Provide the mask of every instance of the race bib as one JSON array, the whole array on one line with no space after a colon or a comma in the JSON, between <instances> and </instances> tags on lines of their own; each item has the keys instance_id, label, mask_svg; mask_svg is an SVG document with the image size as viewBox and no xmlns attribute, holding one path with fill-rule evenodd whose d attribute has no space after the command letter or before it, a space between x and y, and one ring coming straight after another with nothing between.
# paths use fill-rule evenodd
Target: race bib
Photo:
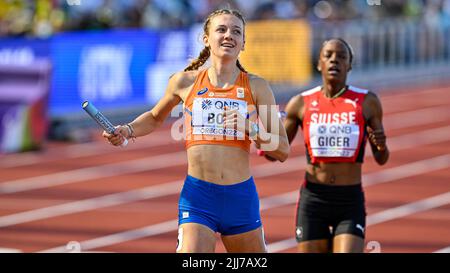
<instances>
[{"instance_id":1,"label":"race bib","mask_svg":"<svg viewBox=\"0 0 450 273\"><path fill-rule=\"evenodd\" d=\"M359 126L356 124L320 123L311 123L309 128L311 149L313 157L353 157L357 149L359 138Z\"/></svg>"},{"instance_id":2,"label":"race bib","mask_svg":"<svg viewBox=\"0 0 450 273\"><path fill-rule=\"evenodd\" d=\"M236 129L224 128L223 123L224 106L231 110L237 109L241 115L245 117L247 116L247 101L242 100L215 98L195 98L193 103L192 120L192 129L194 135L207 135L224 136L244 138L244 132L240 132Z\"/></svg>"}]
</instances>

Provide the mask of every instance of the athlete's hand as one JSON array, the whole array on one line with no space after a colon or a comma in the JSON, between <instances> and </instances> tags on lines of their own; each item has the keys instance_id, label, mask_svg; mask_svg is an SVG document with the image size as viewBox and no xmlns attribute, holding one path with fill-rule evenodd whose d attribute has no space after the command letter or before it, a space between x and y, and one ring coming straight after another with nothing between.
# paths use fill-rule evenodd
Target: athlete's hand
<instances>
[{"instance_id":1,"label":"athlete's hand","mask_svg":"<svg viewBox=\"0 0 450 273\"><path fill-rule=\"evenodd\" d=\"M276 159L271 157L267 154L264 154L264 157L268 160L274 162L279 160Z\"/></svg>"},{"instance_id":2,"label":"athlete's hand","mask_svg":"<svg viewBox=\"0 0 450 273\"><path fill-rule=\"evenodd\" d=\"M115 146L120 146L129 136L129 132L127 127L122 125L115 126L115 128L116 128L113 134L109 134L108 132L104 131L103 130L102 136L106 139L107 139L109 143Z\"/></svg>"},{"instance_id":3,"label":"athlete's hand","mask_svg":"<svg viewBox=\"0 0 450 273\"><path fill-rule=\"evenodd\" d=\"M383 129L380 129L374 130L370 127L367 127L368 137L369 140L372 144L376 146L379 151L384 151L386 148L386 136Z\"/></svg>"},{"instance_id":4,"label":"athlete's hand","mask_svg":"<svg viewBox=\"0 0 450 273\"><path fill-rule=\"evenodd\" d=\"M268 160L274 162L272 161L276 161L278 160L271 157L266 153L263 151L259 149L257 151L257 155L259 156L263 156Z\"/></svg>"},{"instance_id":5,"label":"athlete's hand","mask_svg":"<svg viewBox=\"0 0 450 273\"><path fill-rule=\"evenodd\" d=\"M248 135L248 120L244 117L242 115L237 109L229 110L226 108L224 108L223 124L225 128L230 129L235 129L239 132L241 132Z\"/></svg>"}]
</instances>

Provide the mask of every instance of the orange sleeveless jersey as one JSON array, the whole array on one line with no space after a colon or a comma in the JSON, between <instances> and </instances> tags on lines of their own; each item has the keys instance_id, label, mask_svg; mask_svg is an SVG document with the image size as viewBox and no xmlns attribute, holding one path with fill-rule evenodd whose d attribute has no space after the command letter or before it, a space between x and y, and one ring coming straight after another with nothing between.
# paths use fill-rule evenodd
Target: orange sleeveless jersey
<instances>
[{"instance_id":1,"label":"orange sleeveless jersey","mask_svg":"<svg viewBox=\"0 0 450 273\"><path fill-rule=\"evenodd\" d=\"M339 97L332 99L325 97L320 86L302 93L305 107L305 111L302 125L307 153L307 158L309 163L325 162L363 162L366 139L366 123L363 113L362 104L366 95L369 90L360 89L352 86L348 86L346 91Z\"/></svg>"},{"instance_id":2,"label":"orange sleeveless jersey","mask_svg":"<svg viewBox=\"0 0 450 273\"><path fill-rule=\"evenodd\" d=\"M230 110L237 109L241 115L252 120L256 120L256 107L252 96L248 74L241 71L236 80L235 84L227 88L221 88L215 87L210 83L207 70L202 70L198 75L193 86L184 103L184 110L186 138L186 148L196 145L205 144L232 146L242 148L249 153L251 141L248 136L237 130L223 127L223 117L224 107Z\"/></svg>"}]
</instances>

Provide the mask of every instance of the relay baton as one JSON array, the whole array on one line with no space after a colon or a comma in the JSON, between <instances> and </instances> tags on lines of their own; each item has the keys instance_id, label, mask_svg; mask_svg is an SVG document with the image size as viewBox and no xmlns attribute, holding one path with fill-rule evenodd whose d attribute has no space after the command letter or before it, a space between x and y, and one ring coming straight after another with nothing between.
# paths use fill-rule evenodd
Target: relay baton
<instances>
[{"instance_id":1,"label":"relay baton","mask_svg":"<svg viewBox=\"0 0 450 273\"><path fill-rule=\"evenodd\" d=\"M115 127L92 103L87 101L82 102L82 107L103 129L110 134L114 134L115 130ZM124 137L124 142L119 146L123 147L127 146L128 142L129 141L125 138Z\"/></svg>"},{"instance_id":2,"label":"relay baton","mask_svg":"<svg viewBox=\"0 0 450 273\"><path fill-rule=\"evenodd\" d=\"M285 111L279 111L278 113L278 117L283 120L286 118L287 114ZM265 152L259 149L257 149L257 155L260 156L264 156L265 154Z\"/></svg>"}]
</instances>

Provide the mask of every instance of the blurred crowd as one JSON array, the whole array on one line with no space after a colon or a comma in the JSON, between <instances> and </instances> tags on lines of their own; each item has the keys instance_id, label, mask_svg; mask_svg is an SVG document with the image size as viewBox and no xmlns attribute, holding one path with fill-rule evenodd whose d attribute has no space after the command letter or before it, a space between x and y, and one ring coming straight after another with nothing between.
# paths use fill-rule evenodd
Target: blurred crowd
<instances>
[{"instance_id":1,"label":"blurred crowd","mask_svg":"<svg viewBox=\"0 0 450 273\"><path fill-rule=\"evenodd\" d=\"M56 32L71 30L105 29L114 28L141 28L162 29L186 27L199 22L203 22L206 16L212 11L218 8L232 8L241 10L247 20L284 19L293 19L302 18L313 22L318 21L333 21L363 18L370 18L376 20L381 20L387 17L431 18L439 23L444 22L450 22L450 0L283 0L136 0L0 0L0 36L33 36L46 37Z\"/></svg>"}]
</instances>

